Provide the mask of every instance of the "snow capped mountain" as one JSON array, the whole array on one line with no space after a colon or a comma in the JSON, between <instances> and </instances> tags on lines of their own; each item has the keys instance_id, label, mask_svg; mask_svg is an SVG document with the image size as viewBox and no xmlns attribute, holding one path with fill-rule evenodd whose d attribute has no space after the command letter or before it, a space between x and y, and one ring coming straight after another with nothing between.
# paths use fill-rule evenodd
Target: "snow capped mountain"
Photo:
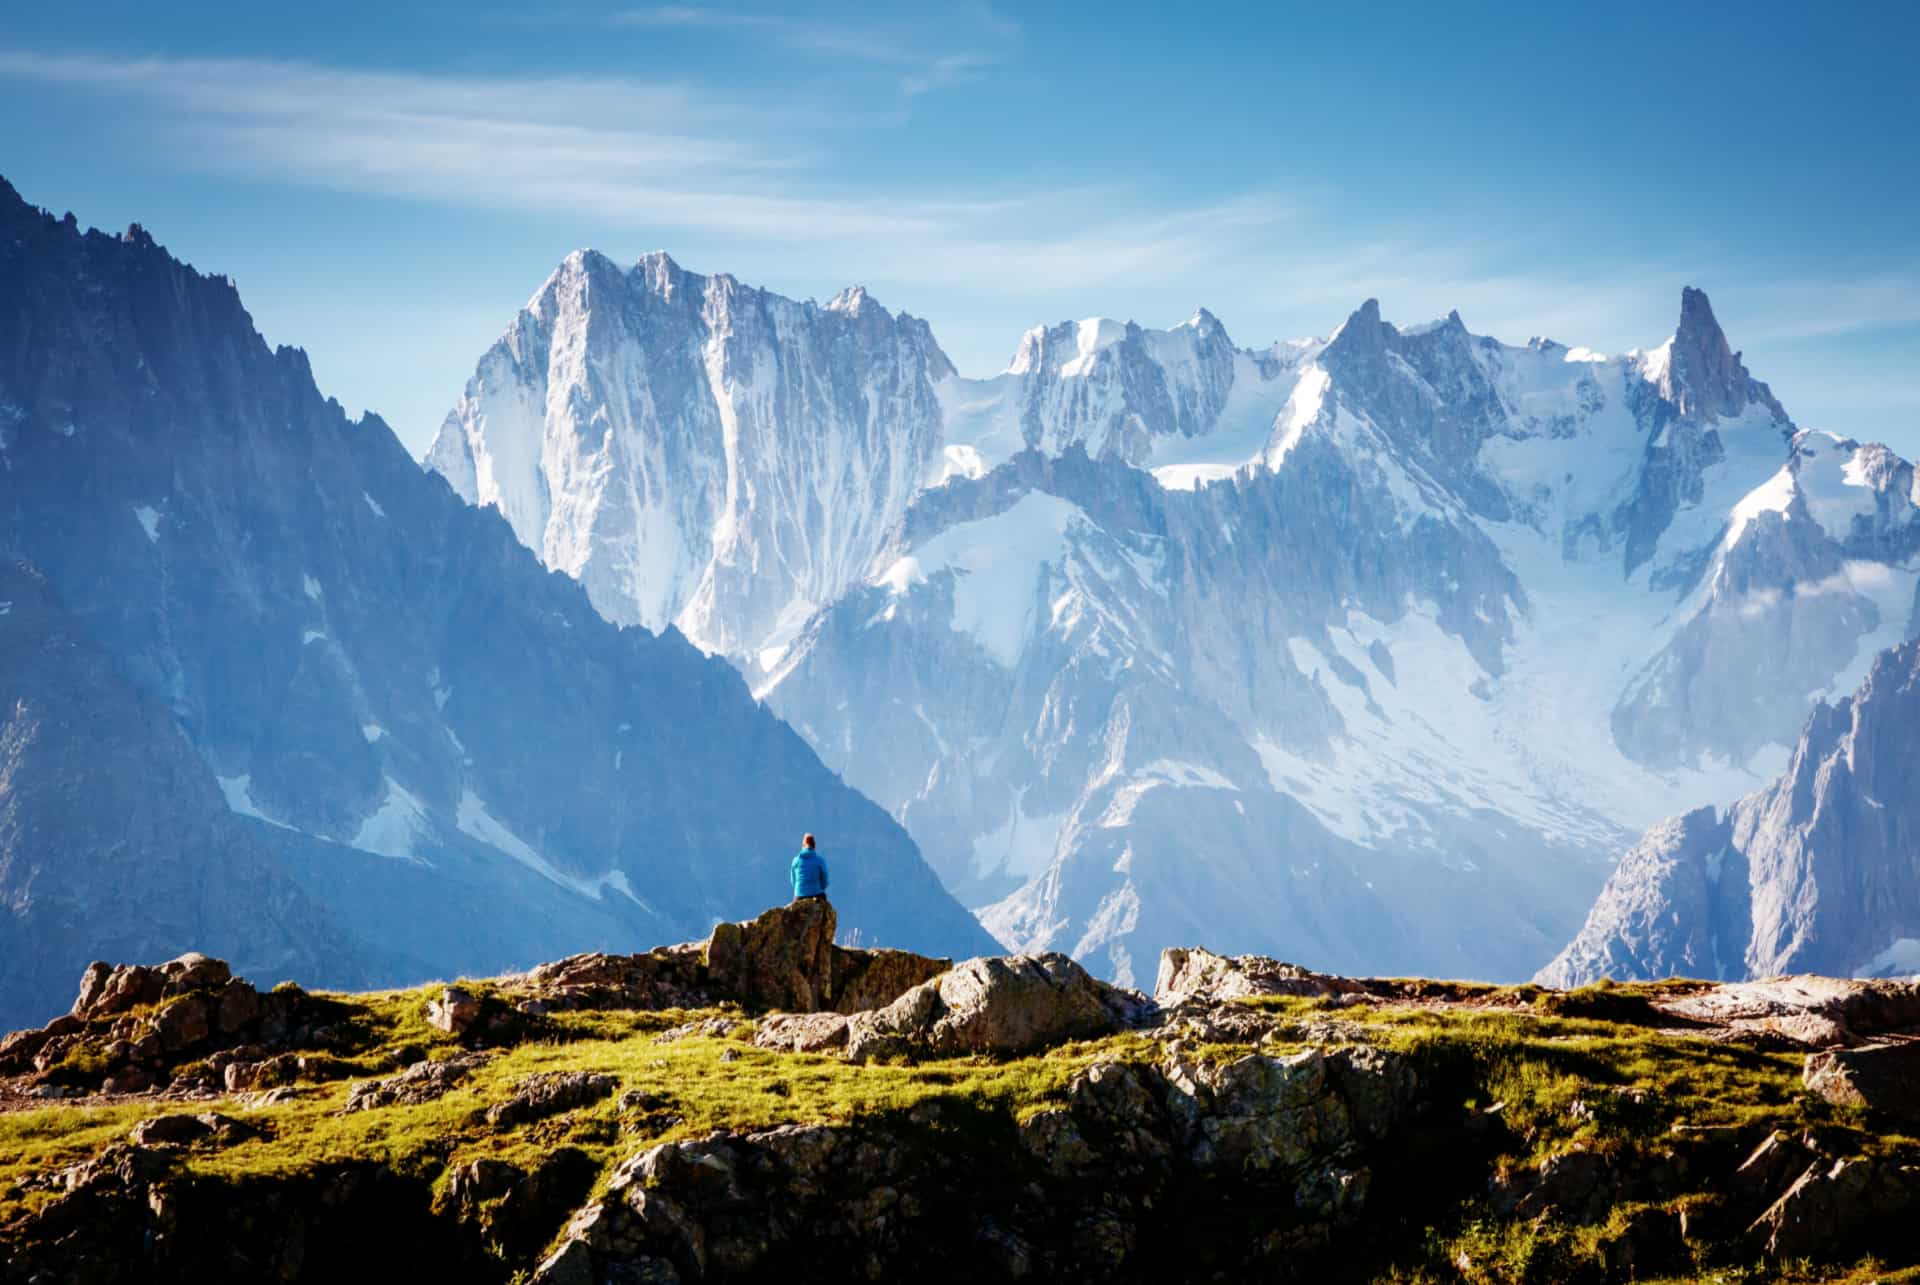
<instances>
[{"instance_id":1,"label":"snow capped mountain","mask_svg":"<svg viewBox=\"0 0 1920 1285\"><path fill-rule=\"evenodd\" d=\"M598 610L610 620L661 629L671 622L707 650L747 656L765 648L865 575L874 552L941 457L941 413L934 386L953 371L923 322L890 314L857 288L822 305L795 303L722 276L698 277L657 253L623 272L601 255L583 251L562 263L485 358L429 451L428 462L469 502L497 508L544 562L581 580Z\"/></svg>"},{"instance_id":2,"label":"snow capped mountain","mask_svg":"<svg viewBox=\"0 0 1920 1285\"><path fill-rule=\"evenodd\" d=\"M1144 979L1160 946L1184 940L1295 955L1325 967L1525 976L1564 942L1628 838L1658 817L1747 789L1775 769L1809 702L1857 681L1865 656L1907 627L1912 473L1879 450L1802 434L1731 349L1704 294L1688 289L1670 340L1613 357L1540 339L1518 347L1470 333L1459 316L1401 330L1370 299L1328 338L1240 350L1207 312L1165 332L1099 319L1030 330L1000 376L966 380L932 359L906 363L931 391L892 431L923 465L910 485L875 488L859 571L806 582L784 614L701 617L697 639L729 655L833 768L903 821L945 880L1009 946L1069 950L1119 979ZM781 437L782 458L809 459L844 431L827 418ZM523 440L552 437L552 410ZM468 418L476 443L503 430ZM505 439L487 451L538 455Z\"/></svg>"},{"instance_id":3,"label":"snow capped mountain","mask_svg":"<svg viewBox=\"0 0 1920 1285\"><path fill-rule=\"evenodd\" d=\"M1234 464L1218 465L1219 456L1258 451L1287 392L1286 375L1302 353L1285 345L1260 355L1235 349L1220 322L1202 308L1186 323L1165 331L1145 330L1134 323L1095 318L1033 329L1024 336L1005 373L988 380L951 379L942 385L947 454L952 470L976 477L1025 449L1055 455L1075 445L1098 459L1121 461L1137 467L1179 469L1181 480L1229 474Z\"/></svg>"},{"instance_id":4,"label":"snow capped mountain","mask_svg":"<svg viewBox=\"0 0 1920 1285\"><path fill-rule=\"evenodd\" d=\"M1912 635L1917 574L1911 563L1920 543L1912 467L1886 449L1815 432L1797 434L1788 458L1776 472L1733 506L1696 591L1688 597L1689 618L1628 685L1612 717L1615 740L1631 755L1659 768L1711 757L1746 762L1766 746L1787 744L1805 716L1801 693L1834 697L1852 690L1877 652Z\"/></svg>"},{"instance_id":5,"label":"snow capped mountain","mask_svg":"<svg viewBox=\"0 0 1920 1285\"><path fill-rule=\"evenodd\" d=\"M1844 976L1910 974L1920 970L1919 802L1910 786L1920 730L1920 644L1907 642L1879 654L1857 692L1833 705L1816 705L1781 776L1720 813L1710 806L1658 825L1623 859L1593 907L1581 932L1539 976L1548 985L1578 985L1606 976L1624 979L1672 975L1732 978L1815 972Z\"/></svg>"}]
</instances>

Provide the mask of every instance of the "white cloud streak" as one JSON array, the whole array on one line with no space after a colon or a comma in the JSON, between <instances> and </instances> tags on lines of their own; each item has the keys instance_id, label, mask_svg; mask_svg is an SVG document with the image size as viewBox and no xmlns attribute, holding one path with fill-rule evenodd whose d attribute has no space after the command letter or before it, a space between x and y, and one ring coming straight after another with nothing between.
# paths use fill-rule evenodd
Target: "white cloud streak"
<instances>
[{"instance_id":1,"label":"white cloud streak","mask_svg":"<svg viewBox=\"0 0 1920 1285\"><path fill-rule=\"evenodd\" d=\"M614 14L609 21L621 27L711 31L764 40L796 52L881 65L896 72L899 90L910 97L974 80L1001 63L1020 40L1021 27L984 6L957 6L941 11L933 23L909 27L851 16L829 19L680 4L627 9Z\"/></svg>"},{"instance_id":2,"label":"white cloud streak","mask_svg":"<svg viewBox=\"0 0 1920 1285\"><path fill-rule=\"evenodd\" d=\"M1140 274L1174 275L1287 216L1286 204L1252 197L1170 213L1121 214L1125 193L1099 190L964 191L921 198L834 186L816 177L827 165L807 115L682 86L603 80L489 80L342 70L294 63L235 60L116 60L0 51L0 76L140 100L143 119L165 134L180 162L203 170L356 192L481 206L569 211L659 232L693 230L858 255L865 271L884 277L972 283L988 261L1044 285L1071 285Z\"/></svg>"},{"instance_id":3,"label":"white cloud streak","mask_svg":"<svg viewBox=\"0 0 1920 1285\"><path fill-rule=\"evenodd\" d=\"M1606 264L1552 255L1542 246L1524 271L1511 267L1528 248L1488 239L1437 240L1429 225L1357 230L1337 224L1308 200L1261 190L1172 208L1122 184L1012 189L959 185L942 192L892 190L847 178L845 123L782 95L777 101L693 84L581 77L477 77L349 70L292 61L125 59L0 50L0 77L137 103L137 119L168 144L163 154L200 171L459 206L556 211L632 229L655 246L693 239L755 247L759 260L803 256L813 272L1042 308L1069 295L1157 302L1178 294L1182 310L1203 303L1220 311L1242 343L1329 329L1367 294L1381 298L1390 318L1417 322L1458 307L1472 328L1516 341L1537 333L1613 349L1655 342L1671 331L1680 284L1702 284L1714 294L1737 345L1774 346L1920 322L1920 269L1794 278L1672 258ZM786 18L702 10L644 10L652 24L744 24L894 65L894 47L876 38L869 47ZM1182 312L1140 321L1167 325Z\"/></svg>"}]
</instances>

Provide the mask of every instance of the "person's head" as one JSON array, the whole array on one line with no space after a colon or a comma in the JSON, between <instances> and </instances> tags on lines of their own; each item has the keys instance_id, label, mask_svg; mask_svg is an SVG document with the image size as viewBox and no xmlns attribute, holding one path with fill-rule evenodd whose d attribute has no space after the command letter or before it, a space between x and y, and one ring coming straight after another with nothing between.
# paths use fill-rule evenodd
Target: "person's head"
<instances>
[{"instance_id":1,"label":"person's head","mask_svg":"<svg viewBox=\"0 0 1920 1285\"><path fill-rule=\"evenodd\" d=\"M816 847L815 835L809 833L804 835L803 840L803 848L811 850Z\"/></svg>"}]
</instances>

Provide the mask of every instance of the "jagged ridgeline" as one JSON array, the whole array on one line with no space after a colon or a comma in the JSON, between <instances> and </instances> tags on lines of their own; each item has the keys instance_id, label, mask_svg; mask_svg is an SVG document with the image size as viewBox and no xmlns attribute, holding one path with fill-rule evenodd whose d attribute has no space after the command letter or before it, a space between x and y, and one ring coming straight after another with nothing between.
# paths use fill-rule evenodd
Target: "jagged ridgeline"
<instances>
[{"instance_id":1,"label":"jagged ridgeline","mask_svg":"<svg viewBox=\"0 0 1920 1285\"><path fill-rule=\"evenodd\" d=\"M1193 940L1293 955L1332 969L1529 977L1568 942L1620 854L1658 818L1738 795L1779 769L1816 695L1844 697L1878 652L1911 632L1919 541L1910 467L1887 450L1796 428L1778 396L1743 364L1702 290L1684 289L1670 338L1613 355L1540 337L1520 345L1473 333L1461 317L1396 327L1368 300L1327 338L1241 348L1205 309L1166 331L1101 318L1033 328L992 378L956 373L926 325L855 288L818 305L649 255L628 266L585 251L566 258L479 361L426 460L467 500L499 510L548 566L578 578L609 619L675 625L735 666L844 778L900 818L945 881L1010 948L1065 950L1111 980L1143 982L1162 948Z\"/></svg>"},{"instance_id":2,"label":"jagged ridgeline","mask_svg":"<svg viewBox=\"0 0 1920 1285\"><path fill-rule=\"evenodd\" d=\"M717 927L708 941L635 955L578 955L511 976L371 994L313 993L289 982L265 993L206 956L87 970L70 1014L0 1041L0 1284L431 1279L552 1285L878 1280L1108 1282L1354 1281L1495 1283L1912 1280L1910 1209L1920 1193L1915 1043L1920 986L1810 978L1759 984L1660 983L1574 990L1334 977L1264 958L1170 949L1151 997L1102 983L1062 954L948 960L836 946L833 908L814 901Z\"/></svg>"},{"instance_id":3,"label":"jagged ridgeline","mask_svg":"<svg viewBox=\"0 0 1920 1285\"><path fill-rule=\"evenodd\" d=\"M474 510L412 460L377 416L353 420L316 389L304 354L262 342L231 283L176 262L138 227L113 237L39 211L0 184L0 656L0 1025L40 1019L66 1005L74 972L96 957L160 958L193 948L225 955L252 974L355 984L516 967L586 948L695 937L784 895L787 859L802 828L827 835L844 926L864 941L966 955L992 944L890 817L842 783L786 725L757 705L737 673L679 636L608 624L576 584L543 568L495 512Z\"/></svg>"}]
</instances>

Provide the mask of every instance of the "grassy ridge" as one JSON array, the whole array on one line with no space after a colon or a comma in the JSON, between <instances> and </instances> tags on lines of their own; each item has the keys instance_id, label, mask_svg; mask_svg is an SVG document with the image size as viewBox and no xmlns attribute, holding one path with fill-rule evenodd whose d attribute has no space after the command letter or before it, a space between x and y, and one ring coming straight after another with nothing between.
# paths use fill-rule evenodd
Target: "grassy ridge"
<instances>
[{"instance_id":1,"label":"grassy ridge","mask_svg":"<svg viewBox=\"0 0 1920 1285\"><path fill-rule=\"evenodd\" d=\"M1597 1279L1636 1217L1712 1207L1728 1172L1770 1130L1815 1134L1834 1154L1920 1156L1912 1138L1875 1131L1860 1113L1832 1107L1801 1089L1801 1055L1713 1041L1672 1029L1647 1003L1662 987L1607 987L1575 992L1437 985L1410 1001L1265 998L1243 1002L1274 1022L1261 1041L1183 1045L1180 1056L1215 1061L1355 1041L1402 1052L1416 1066L1435 1119L1476 1124L1467 1148L1455 1123L1435 1150L1379 1166L1373 1203L1382 1224L1367 1248L1366 1277L1396 1285L1458 1280L1511 1283ZM441 1099L342 1114L353 1078L306 1083L292 1100L256 1108L234 1096L211 1102L69 1103L0 1115L0 1226L52 1197L20 1186L25 1177L90 1157L153 1114L217 1110L262 1129L264 1137L182 1153L186 1172L234 1184L298 1175L324 1163L364 1159L431 1182L466 1161L493 1157L529 1169L561 1145L583 1150L605 1175L616 1162L653 1143L786 1124L905 1120L927 1103L956 1107L944 1119L993 1119L1000 1128L1063 1101L1074 1076L1097 1061L1163 1062L1165 1045L1139 1033L1068 1045L1023 1059L959 1058L908 1065L855 1065L837 1057L763 1051L751 1045L752 1023L736 1009L562 1012L543 1018L535 1037L503 1050ZM327 997L341 1012L330 1074L384 1075L420 1057L450 1057L460 1045L424 1022L427 989ZM1598 1156L1628 1173L1662 1167L1678 1176L1658 1201L1618 1200L1598 1219L1580 1222L1502 1210L1495 1188L1572 1151ZM593 1106L516 1127L494 1127L484 1114L529 1074L585 1070L616 1076L620 1090ZM1746 1266L1726 1243L1701 1249L1694 1280L1915 1280L1869 1263L1851 1278ZM720 1015L737 1022L732 1032L656 1041L669 1028Z\"/></svg>"}]
</instances>

